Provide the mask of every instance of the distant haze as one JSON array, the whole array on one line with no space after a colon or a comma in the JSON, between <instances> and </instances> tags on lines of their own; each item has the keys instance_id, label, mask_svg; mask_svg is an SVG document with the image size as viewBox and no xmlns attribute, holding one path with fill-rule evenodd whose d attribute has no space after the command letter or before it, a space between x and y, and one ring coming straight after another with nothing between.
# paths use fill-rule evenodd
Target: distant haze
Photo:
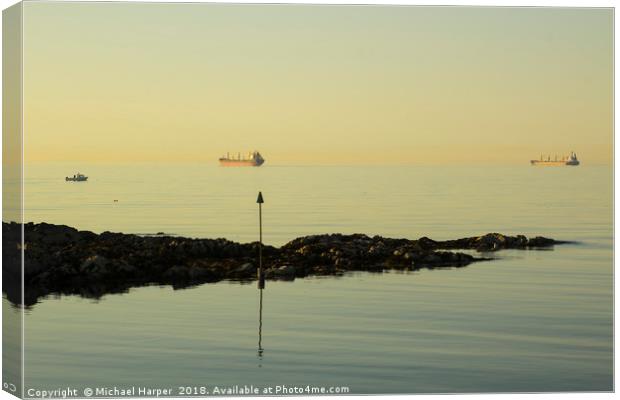
<instances>
[{"instance_id":1,"label":"distant haze","mask_svg":"<svg viewBox=\"0 0 620 400\"><path fill-rule=\"evenodd\" d=\"M266 5L127 3L24 3L24 81L26 162L64 161L113 163L150 161L215 163L221 154L260 150L269 164L505 164L526 163L544 153L559 156L575 150L584 164L612 162L613 9Z\"/></svg>"}]
</instances>

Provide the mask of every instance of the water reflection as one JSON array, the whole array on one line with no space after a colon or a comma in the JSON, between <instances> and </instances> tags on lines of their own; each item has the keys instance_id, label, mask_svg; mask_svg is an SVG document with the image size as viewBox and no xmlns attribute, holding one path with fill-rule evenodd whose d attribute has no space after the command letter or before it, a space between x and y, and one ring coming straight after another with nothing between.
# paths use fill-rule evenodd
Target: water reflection
<instances>
[{"instance_id":1,"label":"water reflection","mask_svg":"<svg viewBox=\"0 0 620 400\"><path fill-rule=\"evenodd\" d=\"M263 301L263 289L259 289L259 315L258 336L258 356L262 361L262 358L264 350L262 346L262 323ZM260 363L258 367L262 366Z\"/></svg>"}]
</instances>

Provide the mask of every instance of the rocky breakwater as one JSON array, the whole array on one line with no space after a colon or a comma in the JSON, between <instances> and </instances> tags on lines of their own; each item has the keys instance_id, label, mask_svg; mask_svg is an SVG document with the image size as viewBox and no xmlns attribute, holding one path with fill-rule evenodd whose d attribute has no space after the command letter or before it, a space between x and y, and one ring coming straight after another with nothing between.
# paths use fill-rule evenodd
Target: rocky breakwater
<instances>
[{"instance_id":1,"label":"rocky breakwater","mask_svg":"<svg viewBox=\"0 0 620 400\"><path fill-rule=\"evenodd\" d=\"M24 225L24 297L26 306L35 304L40 297L51 294L77 294L94 299L108 293L124 292L131 287L153 284L168 285L178 288L227 279L245 281L255 280L258 250L258 242L241 244L224 239L197 239L169 236L146 236L106 232L98 234L61 225L28 223ZM263 246L263 253L266 278L290 280L311 275L340 275L348 271L382 271L387 269L414 270L423 268L462 267L476 261L488 260L488 257L479 257L454 250L466 249L484 252L513 248L520 249L549 247L563 242L541 237L509 236L492 233L483 236L444 241L435 241L425 237L417 240L384 238L380 236L330 234L299 237L281 247ZM21 303L21 225L14 223L3 223L3 289L11 303Z\"/></svg>"}]
</instances>

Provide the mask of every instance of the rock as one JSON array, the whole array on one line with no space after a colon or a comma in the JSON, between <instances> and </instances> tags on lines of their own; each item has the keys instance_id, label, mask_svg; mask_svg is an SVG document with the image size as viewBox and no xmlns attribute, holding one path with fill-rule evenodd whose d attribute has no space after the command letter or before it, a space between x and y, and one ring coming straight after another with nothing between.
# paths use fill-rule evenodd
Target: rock
<instances>
[{"instance_id":1,"label":"rock","mask_svg":"<svg viewBox=\"0 0 620 400\"><path fill-rule=\"evenodd\" d=\"M296 268L292 266L288 265L284 265L274 270L274 274L277 276L286 276L290 277L295 276L296 272Z\"/></svg>"},{"instance_id":2,"label":"rock","mask_svg":"<svg viewBox=\"0 0 620 400\"><path fill-rule=\"evenodd\" d=\"M89 256L81 265L80 268L81 271L86 272L105 268L110 262L107 258L99 255Z\"/></svg>"},{"instance_id":3,"label":"rock","mask_svg":"<svg viewBox=\"0 0 620 400\"><path fill-rule=\"evenodd\" d=\"M63 225L55 225L42 223L35 226L32 231L32 239L36 239L40 236L39 240L43 243L50 245L62 245L77 241L79 234L76 229ZM25 238L30 240L30 235L25 232Z\"/></svg>"},{"instance_id":4,"label":"rock","mask_svg":"<svg viewBox=\"0 0 620 400\"><path fill-rule=\"evenodd\" d=\"M67 264L63 264L54 271L56 272L64 277L71 276L76 274L79 272L71 265Z\"/></svg>"},{"instance_id":5,"label":"rock","mask_svg":"<svg viewBox=\"0 0 620 400\"><path fill-rule=\"evenodd\" d=\"M252 263L245 263L240 266L236 268L234 268L231 272L233 277L240 278L252 278L255 276L257 269Z\"/></svg>"},{"instance_id":6,"label":"rock","mask_svg":"<svg viewBox=\"0 0 620 400\"><path fill-rule=\"evenodd\" d=\"M555 240L539 236L532 238L527 242L527 246L530 247L547 247L551 246L555 244Z\"/></svg>"},{"instance_id":7,"label":"rock","mask_svg":"<svg viewBox=\"0 0 620 400\"><path fill-rule=\"evenodd\" d=\"M420 247L424 249L433 249L437 248L437 242L427 237L421 237L417 242Z\"/></svg>"},{"instance_id":8,"label":"rock","mask_svg":"<svg viewBox=\"0 0 620 400\"><path fill-rule=\"evenodd\" d=\"M255 273L257 269L252 263L244 263L233 271L235 273L242 274L246 274Z\"/></svg>"},{"instance_id":9,"label":"rock","mask_svg":"<svg viewBox=\"0 0 620 400\"><path fill-rule=\"evenodd\" d=\"M197 281L201 281L211 277L211 273L207 268L199 267L196 267L188 269L188 274L187 274L190 280Z\"/></svg>"},{"instance_id":10,"label":"rock","mask_svg":"<svg viewBox=\"0 0 620 400\"><path fill-rule=\"evenodd\" d=\"M122 261L115 266L116 272L121 273L119 274L132 275L135 271L136 273L136 268L132 265L131 265L124 261Z\"/></svg>"},{"instance_id":11,"label":"rock","mask_svg":"<svg viewBox=\"0 0 620 400\"><path fill-rule=\"evenodd\" d=\"M321 253L324 249L319 245L303 245L303 246L296 250L296 252L303 256L309 256L314 254Z\"/></svg>"},{"instance_id":12,"label":"rock","mask_svg":"<svg viewBox=\"0 0 620 400\"><path fill-rule=\"evenodd\" d=\"M80 274L86 277L90 280L94 280L99 279L111 273L112 262L108 258L98 255L93 255L95 256L88 257L81 265L79 269Z\"/></svg>"},{"instance_id":13,"label":"rock","mask_svg":"<svg viewBox=\"0 0 620 400\"><path fill-rule=\"evenodd\" d=\"M190 243L188 252L191 256L198 257L202 257L208 254L208 251L204 241L199 240L195 240Z\"/></svg>"},{"instance_id":14,"label":"rock","mask_svg":"<svg viewBox=\"0 0 620 400\"><path fill-rule=\"evenodd\" d=\"M511 243L510 243L512 247L522 248L527 246L527 242L528 242L527 238L523 235L517 235L516 237L512 238L511 239Z\"/></svg>"},{"instance_id":15,"label":"rock","mask_svg":"<svg viewBox=\"0 0 620 400\"><path fill-rule=\"evenodd\" d=\"M25 283L28 295L25 299L33 304L41 297L52 293L88 295L94 297L150 283L171 284L178 288L189 285L235 278L256 280L256 266L249 262L257 256L259 246L257 242L242 244L223 239L195 239L167 236L142 236L108 232L97 234L61 225L3 223L3 279L20 288L22 249L26 258ZM565 243L542 237L527 239L524 235L507 236L496 233L490 233L482 236L442 241L435 241L426 237L416 240L385 238L380 236L329 234L300 237L279 248L266 245L262 247L265 276L272 279L293 279L310 275L335 275L350 271L380 271L390 269L426 268L460 266L486 259L446 250L465 249L488 251L512 248L522 249L544 247ZM10 301L19 304L21 297L20 291L12 291L6 295ZM20 247L22 227L25 235L25 248Z\"/></svg>"},{"instance_id":16,"label":"rock","mask_svg":"<svg viewBox=\"0 0 620 400\"><path fill-rule=\"evenodd\" d=\"M435 253L430 253L428 254L422 258L422 261L425 263L432 264L436 264L442 261L441 256Z\"/></svg>"},{"instance_id":17,"label":"rock","mask_svg":"<svg viewBox=\"0 0 620 400\"><path fill-rule=\"evenodd\" d=\"M481 236L478 240L478 245L477 249L482 251L489 250L493 251L498 250L505 247L506 243L506 237L498 233L491 233Z\"/></svg>"},{"instance_id":18,"label":"rock","mask_svg":"<svg viewBox=\"0 0 620 400\"><path fill-rule=\"evenodd\" d=\"M456 253L458 262L460 265L472 263L470 262L474 261L474 257L468 254L462 253Z\"/></svg>"},{"instance_id":19,"label":"rock","mask_svg":"<svg viewBox=\"0 0 620 400\"><path fill-rule=\"evenodd\" d=\"M91 241L97 239L98 235L90 231L79 231L78 234L79 234L79 238L77 238L81 241Z\"/></svg>"},{"instance_id":20,"label":"rock","mask_svg":"<svg viewBox=\"0 0 620 400\"><path fill-rule=\"evenodd\" d=\"M46 269L45 265L40 261L35 259L26 259L26 261L24 264L24 273L25 277L29 277L34 276L41 273L45 271Z\"/></svg>"},{"instance_id":21,"label":"rock","mask_svg":"<svg viewBox=\"0 0 620 400\"><path fill-rule=\"evenodd\" d=\"M337 266L341 267L346 266L350 264L350 262L348 258L341 257L334 260L334 265Z\"/></svg>"},{"instance_id":22,"label":"rock","mask_svg":"<svg viewBox=\"0 0 620 400\"><path fill-rule=\"evenodd\" d=\"M385 256L387 253L387 248L383 242L379 241L374 244L370 245L367 252L369 256L378 256L376 257Z\"/></svg>"},{"instance_id":23,"label":"rock","mask_svg":"<svg viewBox=\"0 0 620 400\"><path fill-rule=\"evenodd\" d=\"M186 281L189 277L189 269L185 266L176 265L168 269L163 273L163 277L168 280L175 281Z\"/></svg>"}]
</instances>

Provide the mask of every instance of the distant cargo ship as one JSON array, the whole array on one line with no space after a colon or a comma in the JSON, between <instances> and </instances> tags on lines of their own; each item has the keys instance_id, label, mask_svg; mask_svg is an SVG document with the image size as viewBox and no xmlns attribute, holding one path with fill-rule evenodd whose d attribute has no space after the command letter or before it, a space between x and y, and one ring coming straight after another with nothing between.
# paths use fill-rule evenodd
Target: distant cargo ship
<instances>
[{"instance_id":1,"label":"distant cargo ship","mask_svg":"<svg viewBox=\"0 0 620 400\"><path fill-rule=\"evenodd\" d=\"M541 154L540 160L531 160L531 165L540 166L577 166L581 163L578 160L575 152L571 152L569 156L562 157L559 161L557 155L553 161L549 155L545 160Z\"/></svg>"},{"instance_id":2,"label":"distant cargo ship","mask_svg":"<svg viewBox=\"0 0 620 400\"><path fill-rule=\"evenodd\" d=\"M224 157L219 158L220 166L252 166L257 167L262 165L265 161L264 159L258 151L253 152L248 154L248 157L242 157L240 153L238 153L237 157L231 157L229 153Z\"/></svg>"}]
</instances>

